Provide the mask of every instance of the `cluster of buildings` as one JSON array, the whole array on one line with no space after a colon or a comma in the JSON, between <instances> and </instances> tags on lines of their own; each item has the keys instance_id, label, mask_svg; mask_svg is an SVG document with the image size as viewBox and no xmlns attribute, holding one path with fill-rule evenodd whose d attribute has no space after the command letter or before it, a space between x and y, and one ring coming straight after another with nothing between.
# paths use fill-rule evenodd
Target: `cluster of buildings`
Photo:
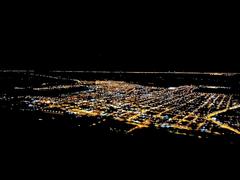
<instances>
[{"instance_id":1,"label":"cluster of buildings","mask_svg":"<svg viewBox=\"0 0 240 180\"><path fill-rule=\"evenodd\" d=\"M70 88L83 86L88 88L81 91L76 92L53 97L43 96L25 96L23 102L25 105L26 109L35 110L51 113L64 114L70 114L79 117L94 117L101 122L106 121L110 118L116 121L122 122L131 125L129 129L125 130L126 133L134 133L136 129L140 129L144 128L153 127L157 129L162 128L167 128L170 132L187 135L192 135L197 132L208 134L222 135L226 133L235 134L240 134L240 101L239 96L214 93L208 93L198 92L196 86L184 86L164 88L163 87L147 86L119 81L80 81L76 80L76 85L61 85L50 87L36 88L36 90L49 90L58 88L62 88L66 89ZM98 124L95 120L90 126L97 126Z\"/></svg>"}]
</instances>

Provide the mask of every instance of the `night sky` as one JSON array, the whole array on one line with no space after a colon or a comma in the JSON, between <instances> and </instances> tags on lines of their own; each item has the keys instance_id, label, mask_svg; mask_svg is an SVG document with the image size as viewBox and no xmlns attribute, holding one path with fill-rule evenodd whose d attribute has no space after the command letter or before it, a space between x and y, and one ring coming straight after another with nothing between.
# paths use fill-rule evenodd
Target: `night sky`
<instances>
[{"instance_id":1,"label":"night sky","mask_svg":"<svg viewBox=\"0 0 240 180\"><path fill-rule=\"evenodd\" d=\"M1 47L1 60L0 64L1 68L26 69L49 70L54 69L71 70L101 70L156 71L233 71L240 72L239 53L239 30L238 25L232 17L235 15L229 16L212 14L211 16L200 14L196 16L188 13L182 15L160 14L147 15L122 16L114 17L110 14L104 16L94 15L90 18L88 15L82 16L74 14L68 15L55 14L47 15L40 14L35 16L28 14L18 15L9 13L5 13L2 19Z\"/></svg>"}]
</instances>

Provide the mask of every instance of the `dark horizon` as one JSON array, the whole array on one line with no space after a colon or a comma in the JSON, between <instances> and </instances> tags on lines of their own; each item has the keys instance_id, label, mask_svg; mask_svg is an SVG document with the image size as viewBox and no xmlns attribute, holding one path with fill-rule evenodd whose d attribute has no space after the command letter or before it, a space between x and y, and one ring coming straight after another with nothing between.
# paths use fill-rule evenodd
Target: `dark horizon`
<instances>
[{"instance_id":1,"label":"dark horizon","mask_svg":"<svg viewBox=\"0 0 240 180\"><path fill-rule=\"evenodd\" d=\"M143 39L139 39L137 33L134 36L128 35L124 38L113 36L111 40L111 34L107 36L102 35L98 35L89 39L84 36L82 41L80 37L74 40L75 36L69 39L60 39L47 34L42 38L34 35L32 39L28 34L24 39L20 37L11 37L12 42L6 39L2 52L2 56L0 64L1 69L24 69L47 70L95 70L126 71L187 71L210 72L240 72L240 64L235 60L239 59L239 54L236 46L229 40L220 40L216 38L212 40L210 34L203 39L200 37L195 37L191 40L191 34L185 33L185 38L180 38L175 36L158 38Z\"/></svg>"},{"instance_id":2,"label":"dark horizon","mask_svg":"<svg viewBox=\"0 0 240 180\"><path fill-rule=\"evenodd\" d=\"M196 14L196 16L189 14L186 16L169 15L165 18L133 18L129 16L123 17L108 17L95 16L87 19L60 17L56 17L50 14L46 15L28 16L15 15L14 12L12 16L7 15L2 24L1 55L0 69L33 69L42 71L55 70L93 70L126 71L187 71L210 72L240 72L240 64L235 61L239 59L239 50L237 45L239 38L239 29L233 18L228 18L224 16L215 17L214 15L204 16Z\"/></svg>"}]
</instances>

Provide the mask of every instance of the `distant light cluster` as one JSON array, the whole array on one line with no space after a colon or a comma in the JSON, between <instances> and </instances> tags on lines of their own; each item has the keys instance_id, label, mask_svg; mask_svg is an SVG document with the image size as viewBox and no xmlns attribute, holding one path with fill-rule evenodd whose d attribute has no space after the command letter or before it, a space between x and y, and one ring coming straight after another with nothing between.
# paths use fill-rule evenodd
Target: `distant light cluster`
<instances>
[{"instance_id":1,"label":"distant light cluster","mask_svg":"<svg viewBox=\"0 0 240 180\"><path fill-rule=\"evenodd\" d=\"M197 132L219 135L224 135L225 133L236 134L240 134L240 116L239 111L240 105L240 101L236 96L223 94L196 92L197 86L183 86L166 88L151 86L146 86L120 81L85 81L75 80L76 84L72 85L61 85L50 87L42 87L42 89L70 88L84 86L88 89L76 93L63 95L59 97L33 96L25 96L23 102L27 105L26 109L52 113L62 114L66 113L71 114L77 117L95 117L101 122L107 118L111 118L117 121L123 122L132 126L124 132L131 134L138 129L153 127L157 129L162 128L168 129L169 132L186 135L191 135ZM93 122L90 126L97 126L99 123ZM41 90L41 88L37 88L34 90Z\"/></svg>"}]
</instances>

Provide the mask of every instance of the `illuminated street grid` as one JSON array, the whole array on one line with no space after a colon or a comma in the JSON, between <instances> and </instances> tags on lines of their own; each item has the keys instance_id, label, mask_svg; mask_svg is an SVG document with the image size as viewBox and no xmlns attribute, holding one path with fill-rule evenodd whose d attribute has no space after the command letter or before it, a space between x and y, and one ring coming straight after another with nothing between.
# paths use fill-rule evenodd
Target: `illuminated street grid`
<instances>
[{"instance_id":1,"label":"illuminated street grid","mask_svg":"<svg viewBox=\"0 0 240 180\"><path fill-rule=\"evenodd\" d=\"M224 133L236 134L240 134L240 101L237 96L211 93L202 93L194 91L197 87L193 86L185 86L166 88L139 85L118 81L76 81L75 86L86 86L87 90L72 94L64 95L57 97L33 96L25 96L24 101L31 110L38 110L51 113L63 114L65 113L83 117L88 116L96 117L100 121L91 123L91 126L96 126L106 120L105 117L111 117L112 119L130 124L135 126L124 132L132 134L137 129L152 127L161 128L168 128L170 132L186 135L190 135L196 132L200 132L206 134L224 135ZM65 88L69 88L69 86L58 86ZM49 89L55 89L56 87L49 87ZM41 88L37 88L34 90L41 90Z\"/></svg>"}]
</instances>

